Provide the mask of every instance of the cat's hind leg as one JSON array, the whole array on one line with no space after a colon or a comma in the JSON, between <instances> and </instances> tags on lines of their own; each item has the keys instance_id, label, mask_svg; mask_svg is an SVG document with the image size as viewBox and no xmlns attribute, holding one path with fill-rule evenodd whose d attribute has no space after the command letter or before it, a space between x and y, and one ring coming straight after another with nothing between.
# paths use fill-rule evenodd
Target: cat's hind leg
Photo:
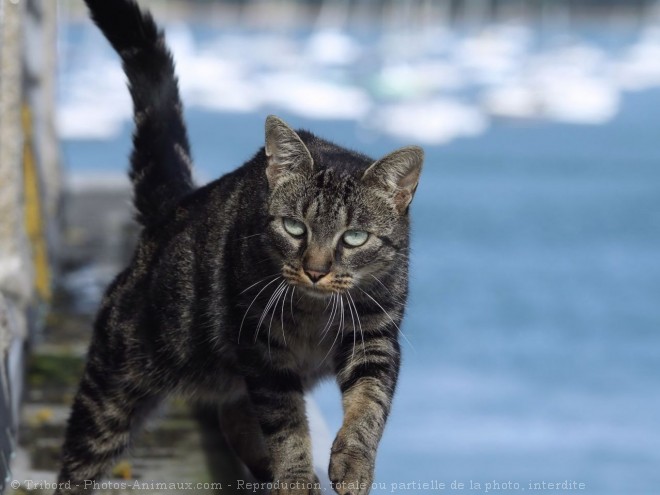
<instances>
[{"instance_id":1,"label":"cat's hind leg","mask_svg":"<svg viewBox=\"0 0 660 495\"><path fill-rule=\"evenodd\" d=\"M148 391L146 387L141 385L134 372L126 371L125 361L103 358L92 348L78 391L75 397L67 428L62 454L62 466L58 480L59 487L55 493L59 495L69 494L74 495L92 493L94 481L98 480L111 466L118 456L125 452L133 434L142 424L148 415L160 401L158 396Z\"/></svg>"}]
</instances>

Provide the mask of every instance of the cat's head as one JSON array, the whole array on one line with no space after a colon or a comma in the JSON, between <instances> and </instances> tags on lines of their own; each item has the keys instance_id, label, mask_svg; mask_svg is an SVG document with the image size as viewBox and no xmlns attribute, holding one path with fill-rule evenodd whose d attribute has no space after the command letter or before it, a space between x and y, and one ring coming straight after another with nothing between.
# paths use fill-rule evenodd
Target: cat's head
<instances>
[{"instance_id":1,"label":"cat's head","mask_svg":"<svg viewBox=\"0 0 660 495\"><path fill-rule=\"evenodd\" d=\"M266 122L266 174L269 190L269 237L277 257L281 259L282 275L290 284L302 287L307 294L322 296L343 292L378 277L399 263L405 262L408 244L408 210L419 180L423 159L423 150L418 147L404 147L375 162L365 156L354 153L302 132L298 134L277 117L269 116Z\"/></svg>"}]
</instances>

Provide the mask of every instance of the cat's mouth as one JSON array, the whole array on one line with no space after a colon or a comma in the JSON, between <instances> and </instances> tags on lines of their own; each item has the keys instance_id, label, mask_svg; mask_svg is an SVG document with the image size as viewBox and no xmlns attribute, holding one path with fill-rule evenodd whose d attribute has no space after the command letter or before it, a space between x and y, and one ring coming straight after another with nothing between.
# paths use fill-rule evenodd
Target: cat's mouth
<instances>
[{"instance_id":1,"label":"cat's mouth","mask_svg":"<svg viewBox=\"0 0 660 495\"><path fill-rule=\"evenodd\" d=\"M307 295L319 299L325 299L331 296L335 291L308 284L294 284L298 287Z\"/></svg>"},{"instance_id":2,"label":"cat's mouth","mask_svg":"<svg viewBox=\"0 0 660 495\"><path fill-rule=\"evenodd\" d=\"M319 282L314 283L304 279L299 278L294 281L288 281L293 285L299 287L307 293L319 297L325 297L329 296L334 293L338 292L337 288L334 287L330 284Z\"/></svg>"},{"instance_id":3,"label":"cat's mouth","mask_svg":"<svg viewBox=\"0 0 660 495\"><path fill-rule=\"evenodd\" d=\"M331 272L316 281L312 280L302 269L295 269L291 267L285 266L283 272L285 278L289 284L300 288L306 293L315 297L325 298L334 294L343 292L351 287L351 280L349 276L341 275Z\"/></svg>"}]
</instances>

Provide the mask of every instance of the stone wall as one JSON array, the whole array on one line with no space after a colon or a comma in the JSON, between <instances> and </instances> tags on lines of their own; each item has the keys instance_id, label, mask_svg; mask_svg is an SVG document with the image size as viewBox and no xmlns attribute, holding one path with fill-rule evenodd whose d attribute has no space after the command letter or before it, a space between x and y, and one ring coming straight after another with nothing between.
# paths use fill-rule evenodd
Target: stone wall
<instances>
[{"instance_id":1,"label":"stone wall","mask_svg":"<svg viewBox=\"0 0 660 495\"><path fill-rule=\"evenodd\" d=\"M38 332L50 297L52 274L50 262L55 242L56 223L60 192L57 141L53 123L54 100L56 3L49 0L0 0L0 494L9 475L9 464L15 448L19 406L22 392L24 348Z\"/></svg>"}]
</instances>

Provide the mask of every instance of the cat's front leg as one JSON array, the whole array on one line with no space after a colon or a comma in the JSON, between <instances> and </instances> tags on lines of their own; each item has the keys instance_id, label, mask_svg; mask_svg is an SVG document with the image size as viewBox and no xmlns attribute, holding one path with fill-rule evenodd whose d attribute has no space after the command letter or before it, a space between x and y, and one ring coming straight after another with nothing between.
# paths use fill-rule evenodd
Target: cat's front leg
<instances>
[{"instance_id":1,"label":"cat's front leg","mask_svg":"<svg viewBox=\"0 0 660 495\"><path fill-rule=\"evenodd\" d=\"M400 361L400 349L396 338L387 333L375 335L364 334L364 348L359 343L354 347L353 342L347 342L339 355L337 379L341 389L344 414L343 424L332 445L329 472L330 479L336 492L342 495L364 495L370 492L372 484L377 450L389 412L398 376Z\"/></svg>"},{"instance_id":2,"label":"cat's front leg","mask_svg":"<svg viewBox=\"0 0 660 495\"><path fill-rule=\"evenodd\" d=\"M250 398L263 434L270 461L274 484L273 495L308 495L320 493L320 485L314 472L311 453L311 440L306 415L304 396L300 378L292 372L267 366L257 368L246 379Z\"/></svg>"},{"instance_id":3,"label":"cat's front leg","mask_svg":"<svg viewBox=\"0 0 660 495\"><path fill-rule=\"evenodd\" d=\"M273 476L271 472L270 462L259 424L254 413L254 408L248 396L244 396L236 401L222 404L219 417L221 427L226 439L237 455L246 466L254 477L260 482L272 481Z\"/></svg>"}]
</instances>

